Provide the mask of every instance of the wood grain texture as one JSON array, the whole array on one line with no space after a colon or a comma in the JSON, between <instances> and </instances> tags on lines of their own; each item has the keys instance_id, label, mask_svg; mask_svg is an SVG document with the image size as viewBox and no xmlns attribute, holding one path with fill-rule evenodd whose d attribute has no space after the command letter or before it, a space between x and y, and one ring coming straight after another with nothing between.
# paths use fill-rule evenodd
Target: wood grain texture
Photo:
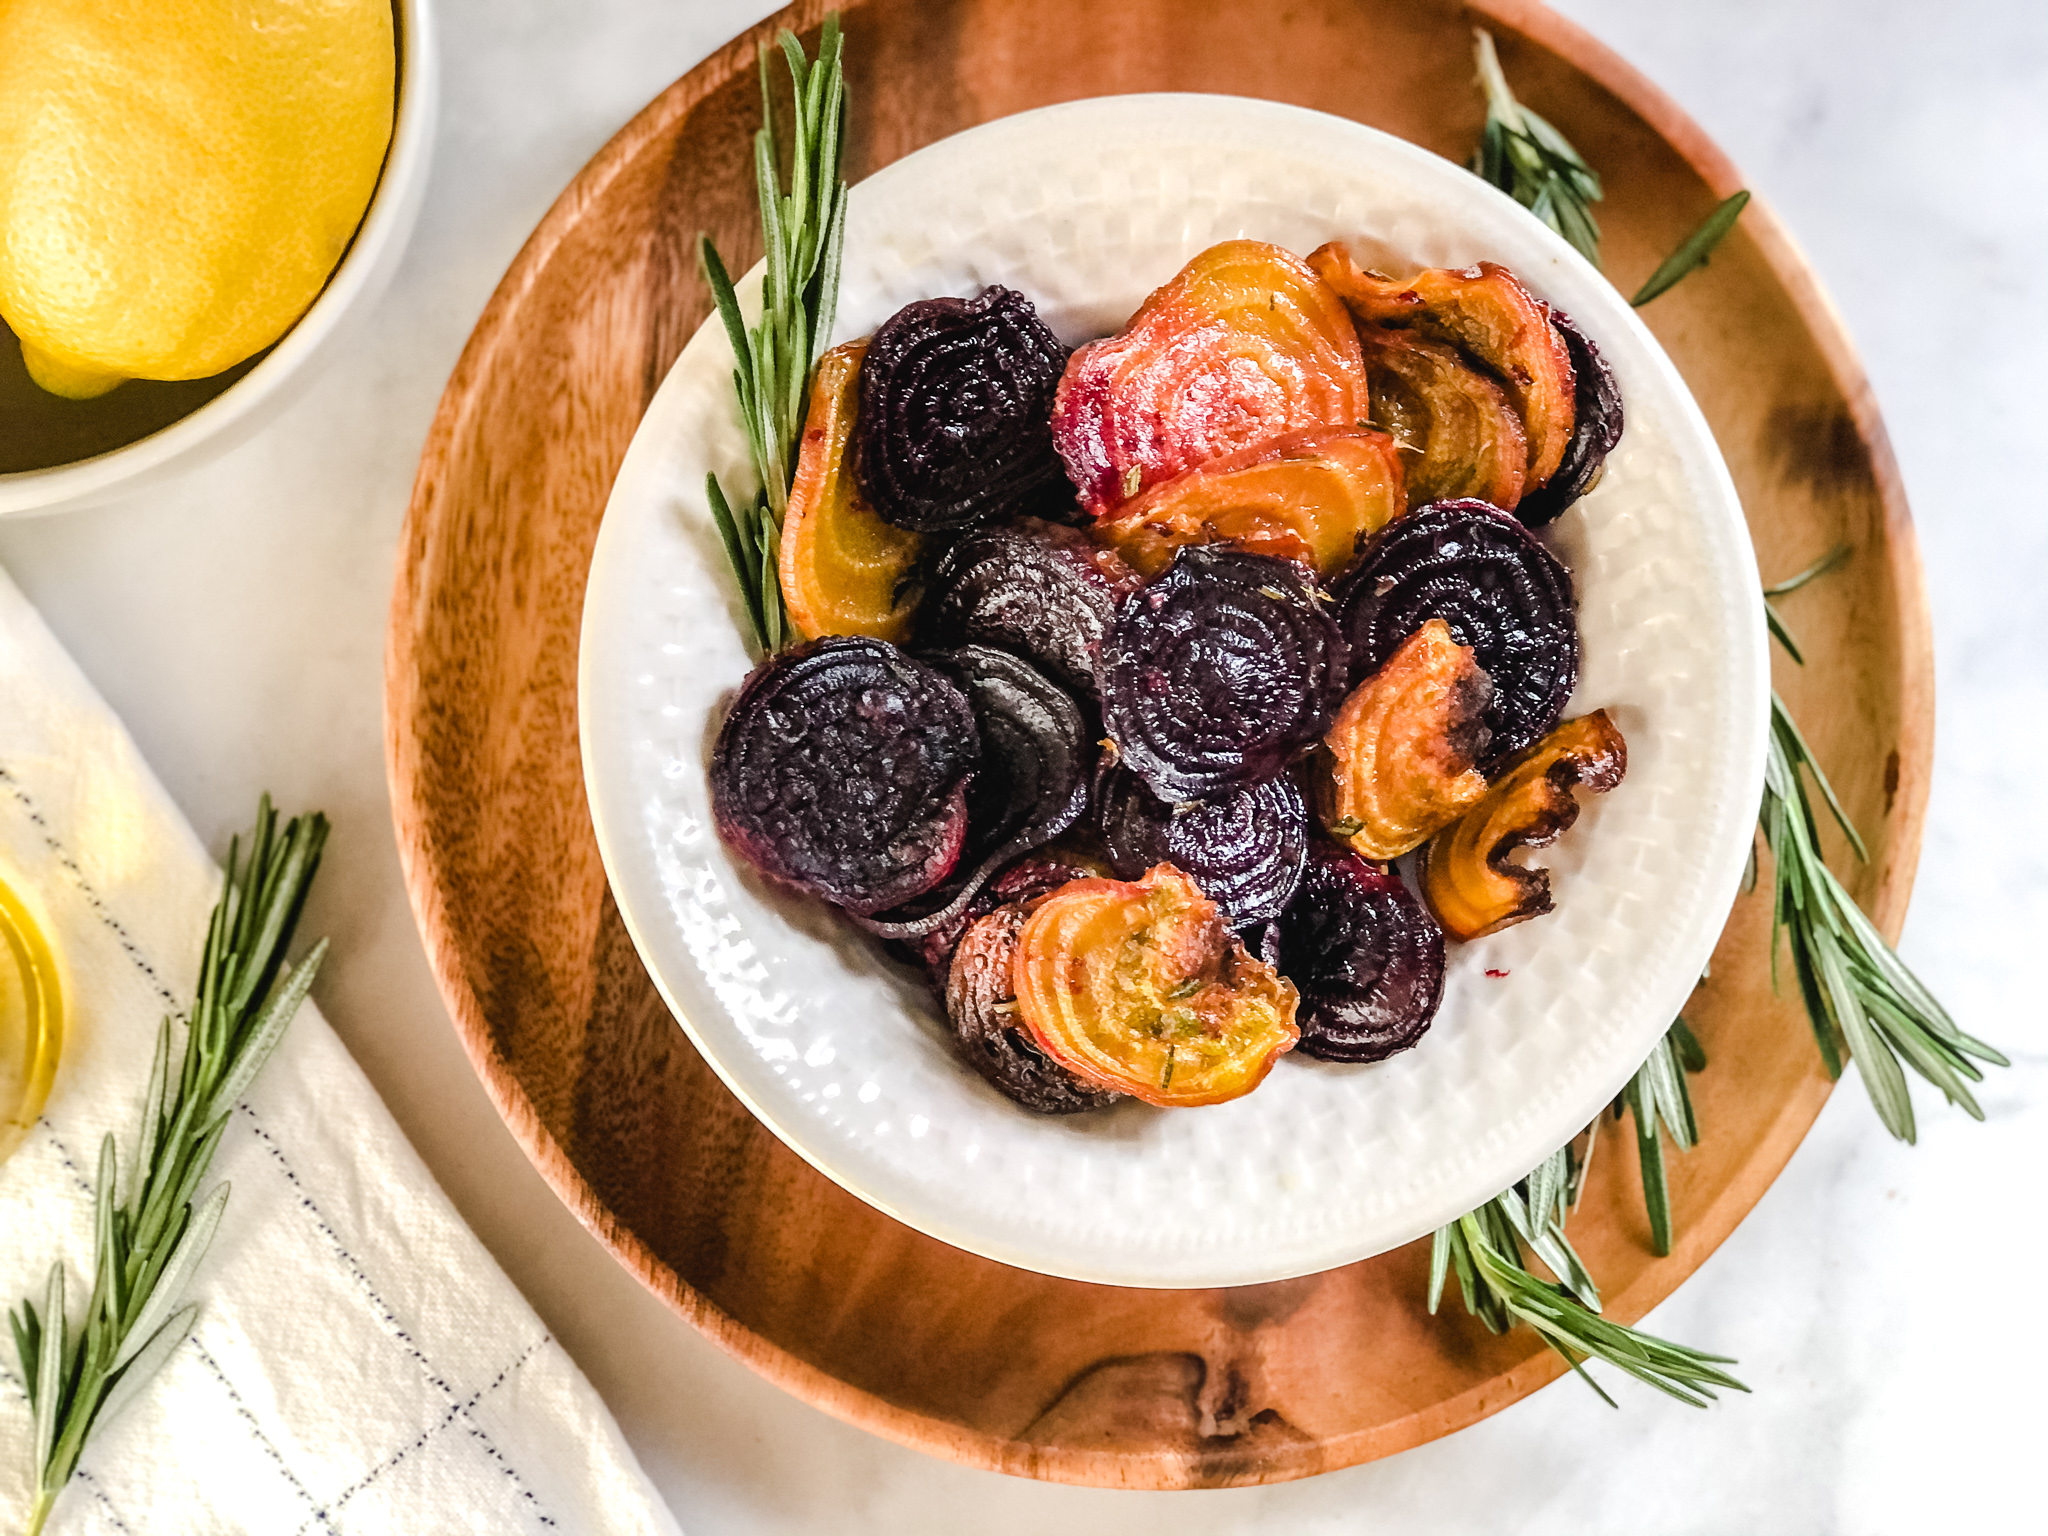
<instances>
[{"instance_id":1,"label":"wood grain texture","mask_svg":"<svg viewBox=\"0 0 2048 1536\"><path fill-rule=\"evenodd\" d=\"M739 270L760 251L746 157L756 114L753 52L782 23L812 34L824 8L807 0L709 58L630 123L563 194L502 282L451 379L425 451L402 548L388 651L387 745L398 835L418 922L456 1024L495 1103L563 1201L677 1313L753 1368L830 1412L915 1447L981 1466L1057 1480L1150 1488L1229 1485L1300 1477L1399 1451L1477 1420L1558 1376L1560 1364L1526 1332L1496 1339L1460 1311L1425 1315L1426 1244L1284 1284L1190 1292L1120 1290L1037 1276L962 1253L896 1224L816 1174L745 1112L672 1023L635 956L607 891L584 801L575 728L574 662L587 561L612 478L654 387L708 308L690 246L707 229ZM1055 101L1130 90L1187 89L1272 97L1352 117L1462 159L1482 123L1468 50L1474 20L1495 29L1510 79L1604 171L1608 267L1628 292L1740 179L1695 126L1630 67L1540 6L1509 0L1301 0L1283 9L1240 0L868 0L847 7L851 178L970 124ZM1931 753L1931 653L1917 554L1898 476L1866 383L1826 299L1767 209L1754 205L1711 265L1644 313L1697 395L1736 477L1767 578L1789 574L1843 538L1857 551L1847 569L1786 602L1812 662L1777 679L1872 845L1869 866L1836 865L1888 935L1902 922L1918 849ZM1796 1001L1771 992L1766 898L1740 901L1689 1015L1714 1060L1694 1089L1708 1137L1673 1170L1680 1248L1652 1256L1632 1158L1603 1158L1573 1233L1623 1321L1647 1312L1723 1240L1781 1169L1830 1091Z\"/></svg>"}]
</instances>

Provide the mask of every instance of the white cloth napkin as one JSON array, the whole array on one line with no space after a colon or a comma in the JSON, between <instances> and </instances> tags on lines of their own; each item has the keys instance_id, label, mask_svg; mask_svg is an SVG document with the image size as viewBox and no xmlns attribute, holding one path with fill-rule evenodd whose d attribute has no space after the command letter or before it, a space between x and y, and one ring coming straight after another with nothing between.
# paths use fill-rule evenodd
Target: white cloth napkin
<instances>
[{"instance_id":1,"label":"white cloth napkin","mask_svg":"<svg viewBox=\"0 0 2048 1536\"><path fill-rule=\"evenodd\" d=\"M51 1533L242 1532L265 1533L676 1532L675 1524L592 1388L456 1213L338 1039L309 1001L226 1133L213 1168L233 1196L189 1297L200 1305L197 1326L152 1387L95 1436L47 1528ZM42 1294L49 1262L64 1257L73 1319L82 1314L91 1254L91 1195L102 1135L116 1133L125 1177L159 1018L186 1005L220 873L113 715L0 570L0 871L31 906L67 970L70 1034L45 1118L0 1171L0 1304ZM30 1414L10 1339L0 1346L0 1532L20 1530L30 1502Z\"/></svg>"}]
</instances>

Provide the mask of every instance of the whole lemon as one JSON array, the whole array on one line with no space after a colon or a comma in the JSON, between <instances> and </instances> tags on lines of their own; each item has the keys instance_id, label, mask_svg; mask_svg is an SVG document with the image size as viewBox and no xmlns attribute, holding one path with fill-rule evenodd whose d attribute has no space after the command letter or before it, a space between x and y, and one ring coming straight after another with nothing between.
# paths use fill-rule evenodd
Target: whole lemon
<instances>
[{"instance_id":1,"label":"whole lemon","mask_svg":"<svg viewBox=\"0 0 2048 1536\"><path fill-rule=\"evenodd\" d=\"M28 371L45 390L79 399L101 394L128 378L195 379L218 373L275 342L314 300L354 234L376 185L392 128L395 81L394 29L390 0L0 0L0 313L19 337Z\"/></svg>"}]
</instances>

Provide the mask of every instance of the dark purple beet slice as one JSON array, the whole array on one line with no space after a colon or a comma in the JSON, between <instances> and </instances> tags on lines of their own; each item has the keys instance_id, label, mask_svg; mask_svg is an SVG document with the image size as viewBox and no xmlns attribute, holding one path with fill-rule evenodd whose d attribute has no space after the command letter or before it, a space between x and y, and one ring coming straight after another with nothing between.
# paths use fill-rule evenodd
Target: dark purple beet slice
<instances>
[{"instance_id":1,"label":"dark purple beet slice","mask_svg":"<svg viewBox=\"0 0 2048 1536\"><path fill-rule=\"evenodd\" d=\"M968 790L969 833L961 880L928 893L910 906L863 919L863 925L884 938L910 939L934 930L965 910L978 888L1002 868L1055 837L1078 819L1087 806L1088 731L1080 710L1064 691L1020 658L991 646L969 646L927 658L959 683L972 704L981 742L980 767Z\"/></svg>"},{"instance_id":2,"label":"dark purple beet slice","mask_svg":"<svg viewBox=\"0 0 2048 1536\"><path fill-rule=\"evenodd\" d=\"M1595 344L1563 311L1551 310L1550 322L1565 344L1575 371L1575 428L1558 468L1543 486L1523 497L1514 513L1526 526L1537 527L1552 521L1598 482L1607 456L1618 444L1624 428L1623 402L1617 381Z\"/></svg>"},{"instance_id":3,"label":"dark purple beet slice","mask_svg":"<svg viewBox=\"0 0 2048 1536\"><path fill-rule=\"evenodd\" d=\"M975 859L1012 844L1019 834L1031 834L1033 847L1047 841L1078 819L1087 805L1086 764L1090 743L1085 718L1071 696L1028 662L1007 651L990 646L970 645L924 658L954 678L970 698L981 740L981 765L968 790L969 832L967 859ZM1012 847L1011 858L1025 850Z\"/></svg>"},{"instance_id":4,"label":"dark purple beet slice","mask_svg":"<svg viewBox=\"0 0 2048 1536\"><path fill-rule=\"evenodd\" d=\"M1014 901L978 918L966 932L954 954L945 990L948 1016L960 1054L992 1086L1027 1109L1046 1114L1068 1114L1104 1108L1124 1096L1087 1085L1043 1053L1018 1014L1012 975L1012 959L1030 904Z\"/></svg>"},{"instance_id":5,"label":"dark purple beet slice","mask_svg":"<svg viewBox=\"0 0 2048 1536\"><path fill-rule=\"evenodd\" d=\"M1050 409L1068 354L1022 294L994 285L972 299L940 298L911 303L880 326L869 343L860 372L856 472L861 490L885 521L927 533L963 528L1019 512L1045 492L1064 484L1064 473L1053 446Z\"/></svg>"},{"instance_id":6,"label":"dark purple beet slice","mask_svg":"<svg viewBox=\"0 0 2048 1536\"><path fill-rule=\"evenodd\" d=\"M1211 797L1270 778L1323 733L1346 686L1347 646L1307 568L1292 561L1218 545L1181 547L1165 570L1123 602L1101 644L1104 722L1124 762L1159 798L1171 802Z\"/></svg>"},{"instance_id":7,"label":"dark purple beet slice","mask_svg":"<svg viewBox=\"0 0 2048 1536\"><path fill-rule=\"evenodd\" d=\"M1578 678L1579 643L1572 583L1568 570L1513 517L1481 501L1435 502L1390 523L1369 542L1338 595L1354 685L1373 675L1404 641L1432 617L1444 619L1458 643L1472 647L1495 689L1486 713L1493 762L1504 760L1536 741L1556 724Z\"/></svg>"},{"instance_id":8,"label":"dark purple beet slice","mask_svg":"<svg viewBox=\"0 0 2048 1536\"><path fill-rule=\"evenodd\" d=\"M1268 933L1278 940L1268 957L1299 989L1299 1049L1321 1059L1345 1062L1375 1062L1414 1045L1427 1030L1440 1004L1444 979L1444 940L1438 925L1398 878L1349 853L1319 841L1311 850L1296 898Z\"/></svg>"},{"instance_id":9,"label":"dark purple beet slice","mask_svg":"<svg viewBox=\"0 0 2048 1536\"><path fill-rule=\"evenodd\" d=\"M1096 650L1121 598L1139 585L1139 578L1114 552L1101 548L1080 531L1034 519L1022 519L1015 524L973 532L955 542L938 563L923 604L920 635L925 646L943 649L973 643L994 645L1020 654L1065 685L1092 699L1098 694Z\"/></svg>"},{"instance_id":10,"label":"dark purple beet slice","mask_svg":"<svg viewBox=\"0 0 2048 1536\"><path fill-rule=\"evenodd\" d=\"M903 959L924 966L943 999L954 951L972 922L1002 906L1014 902L1031 902L1076 879L1098 877L1103 872L1099 864L1090 867L1058 854L1031 854L1001 870L974 890L965 904L925 934L896 942L895 947Z\"/></svg>"},{"instance_id":11,"label":"dark purple beet slice","mask_svg":"<svg viewBox=\"0 0 2048 1536\"><path fill-rule=\"evenodd\" d=\"M1304 798L1290 777L1283 774L1210 800L1170 805L1158 799L1134 776L1105 757L1094 778L1094 816L1118 878L1134 881L1155 864L1169 863L1188 874L1235 928L1276 918L1290 901L1300 878L1311 832Z\"/></svg>"},{"instance_id":12,"label":"dark purple beet slice","mask_svg":"<svg viewBox=\"0 0 2048 1536\"><path fill-rule=\"evenodd\" d=\"M747 679L720 729L711 764L713 812L719 831L731 847L765 874L861 913L892 907L943 882L958 861L968 830L967 787L979 757L979 738L970 701L947 675L877 639L838 636L813 642L772 659Z\"/></svg>"}]
</instances>

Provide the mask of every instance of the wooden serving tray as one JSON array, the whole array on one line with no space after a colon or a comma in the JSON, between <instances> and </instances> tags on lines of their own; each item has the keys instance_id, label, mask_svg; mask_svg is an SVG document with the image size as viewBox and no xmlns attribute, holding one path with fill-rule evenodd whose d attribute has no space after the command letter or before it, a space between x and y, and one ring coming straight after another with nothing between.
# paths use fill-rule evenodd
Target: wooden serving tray
<instances>
[{"instance_id":1,"label":"wooden serving tray","mask_svg":"<svg viewBox=\"0 0 2048 1536\"><path fill-rule=\"evenodd\" d=\"M806 0L727 46L660 96L579 175L538 228L485 311L441 402L411 503L390 622L386 739L399 841L418 922L448 1005L486 1088L539 1169L590 1230L682 1317L753 1368L826 1411L915 1447L979 1466L1064 1481L1152 1488L1243 1484L1304 1476L1399 1451L1477 1420L1561 1374L1559 1362L1526 1329L1496 1339L1449 1301L1442 1317L1425 1314L1426 1242L1320 1276L1229 1290L1148 1293L1049 1279L965 1254L895 1223L817 1174L752 1118L708 1069L655 995L612 905L587 814L576 739L576 653L587 562L614 473L653 390L708 308L692 247L706 229L739 271L759 254L749 149L758 114L754 53L784 23L812 38L825 6ZM1471 25L1493 28L1512 83L1606 175L1605 252L1627 292L1740 180L1700 131L1642 77L1566 21L1521 0L1301 0L1283 9L1247 0L854 0L846 5L851 180L957 129L1053 101L1123 91L1198 90L1273 97L1361 120L1462 160L1483 121L1471 63ZM1849 885L1889 936L1902 922L1917 857L1931 753L1931 655L1920 568L1898 475L1869 391L1833 311L1770 212L1754 204L1711 265L1645 312L1702 404L1735 477L1767 577L1787 575L1846 538L1854 561L1786 604L1812 661L1777 680L1873 849ZM1619 1320L1640 1318L1725 1238L1782 1167L1830 1091L1796 1000L1771 991L1767 896L1739 901L1689 1016L1713 1060L1694 1088L1707 1138L1672 1173L1681 1245L1668 1259L1651 1255L1633 1157L1608 1146L1572 1232Z\"/></svg>"}]
</instances>

